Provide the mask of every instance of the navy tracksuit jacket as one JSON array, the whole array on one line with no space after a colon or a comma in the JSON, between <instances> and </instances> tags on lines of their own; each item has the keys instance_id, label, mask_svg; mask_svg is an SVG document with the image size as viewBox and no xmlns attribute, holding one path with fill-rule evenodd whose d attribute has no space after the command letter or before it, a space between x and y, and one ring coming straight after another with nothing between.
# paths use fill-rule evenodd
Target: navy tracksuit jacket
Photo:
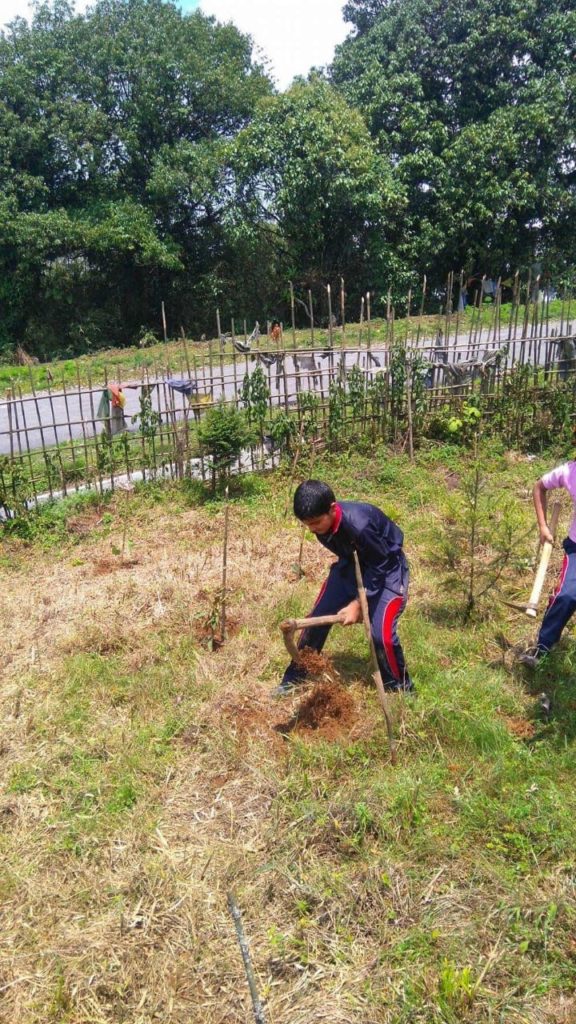
<instances>
[{"instance_id":1,"label":"navy tracksuit jacket","mask_svg":"<svg viewBox=\"0 0 576 1024\"><path fill-rule=\"evenodd\" d=\"M406 604L409 578L408 565L402 549L403 534L399 527L378 508L370 504L344 501L337 504L335 522L331 532L317 536L321 544L339 558L331 568L311 613L311 617L335 614L358 596L353 555L353 550L357 551L368 602L373 639L384 686L390 689L408 689L412 686L406 667L403 652L397 633L397 621ZM331 626L303 630L298 646L320 651L323 647ZM304 678L306 672L292 661L284 674L283 682L288 683Z\"/></svg>"}]
</instances>

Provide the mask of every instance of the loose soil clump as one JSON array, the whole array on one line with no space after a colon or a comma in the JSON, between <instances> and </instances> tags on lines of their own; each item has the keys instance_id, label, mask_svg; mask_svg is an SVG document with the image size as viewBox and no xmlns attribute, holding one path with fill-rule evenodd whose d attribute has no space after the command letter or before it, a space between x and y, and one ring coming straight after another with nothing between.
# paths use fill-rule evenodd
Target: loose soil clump
<instances>
[{"instance_id":1,"label":"loose soil clump","mask_svg":"<svg viewBox=\"0 0 576 1024\"><path fill-rule=\"evenodd\" d=\"M290 720L275 727L280 734L298 733L304 735L313 733L326 739L336 739L349 732L357 719L357 711L351 694L340 685L332 681L319 683L303 700Z\"/></svg>"}]
</instances>

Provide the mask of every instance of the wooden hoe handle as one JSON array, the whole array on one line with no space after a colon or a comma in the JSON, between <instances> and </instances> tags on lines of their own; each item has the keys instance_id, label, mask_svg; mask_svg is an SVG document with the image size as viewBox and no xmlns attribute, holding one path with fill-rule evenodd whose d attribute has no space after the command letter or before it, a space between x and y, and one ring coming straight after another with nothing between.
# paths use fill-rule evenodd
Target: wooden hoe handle
<instances>
[{"instance_id":1,"label":"wooden hoe handle","mask_svg":"<svg viewBox=\"0 0 576 1024\"><path fill-rule=\"evenodd\" d=\"M530 617L535 618L551 555L553 546L549 541L543 543L538 567L531 594L526 609L526 614ZM555 539L560 511L560 502L555 502L553 506L549 525L550 531Z\"/></svg>"}]
</instances>

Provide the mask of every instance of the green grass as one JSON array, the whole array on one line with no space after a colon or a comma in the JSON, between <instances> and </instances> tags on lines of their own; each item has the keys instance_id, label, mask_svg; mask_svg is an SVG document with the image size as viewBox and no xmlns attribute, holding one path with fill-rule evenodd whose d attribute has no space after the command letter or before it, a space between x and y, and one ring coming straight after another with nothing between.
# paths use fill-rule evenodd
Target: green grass
<instances>
[{"instance_id":1,"label":"green grass","mask_svg":"<svg viewBox=\"0 0 576 1024\"><path fill-rule=\"evenodd\" d=\"M125 509L116 495L87 536L67 530L79 513L73 502L40 512L28 537L5 536L0 567L5 602L11 588L26 609L27 589L36 586L38 603L56 601L67 629L56 619L30 621L41 660L24 669L15 638L0 692L5 722L1 892L5 911L7 1020L39 1021L244 1021L251 1018L249 997L225 897L236 890L269 1020L373 1024L557 1024L574 1019L576 970L574 872L576 837L574 650L571 632L534 678L516 667L495 640L502 631L512 643L529 639L530 623L490 597L464 625L462 598L445 585L448 573L441 545L455 498L446 473L464 475L471 455L459 447L429 446L413 462L381 447L364 456L345 454L317 459L313 474L331 481L341 497L372 500L393 513L403 528L412 569L411 599L399 627L418 695L391 701L399 747L398 766L390 765L384 725L372 685L362 630L334 630L327 647L359 714L356 725L339 736L293 733L282 739L270 726L291 711L268 701L267 692L285 660L277 626L282 617L307 612L327 561L311 537L304 544L305 579L293 578L301 531L283 512L293 482L282 471L237 482L230 515L229 612L235 627L223 650L211 651L196 631L220 584L223 505L187 485L139 486L131 500L127 529L139 567L95 577L89 571L123 529ZM534 533L529 487L557 457L513 458L496 446L483 451L491 491L514 498L525 533L505 581L505 594L530 591ZM553 695L553 716L542 720L535 697L541 689ZM62 587L79 596L67 603Z\"/></svg>"}]
</instances>

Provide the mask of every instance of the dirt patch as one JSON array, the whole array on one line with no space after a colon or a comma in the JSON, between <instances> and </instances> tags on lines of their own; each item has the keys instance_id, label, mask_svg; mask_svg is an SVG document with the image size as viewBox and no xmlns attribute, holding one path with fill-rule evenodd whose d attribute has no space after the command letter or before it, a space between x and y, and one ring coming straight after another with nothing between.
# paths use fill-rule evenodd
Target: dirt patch
<instances>
[{"instance_id":1,"label":"dirt patch","mask_svg":"<svg viewBox=\"0 0 576 1024\"><path fill-rule=\"evenodd\" d=\"M124 570L132 568L140 564L140 559L121 559L109 557L103 557L94 562L94 575L105 575L120 570Z\"/></svg>"},{"instance_id":2,"label":"dirt patch","mask_svg":"<svg viewBox=\"0 0 576 1024\"><path fill-rule=\"evenodd\" d=\"M521 717L504 716L505 723L510 733L519 739L530 739L535 735L536 729L533 723Z\"/></svg>"},{"instance_id":3,"label":"dirt patch","mask_svg":"<svg viewBox=\"0 0 576 1024\"><path fill-rule=\"evenodd\" d=\"M299 661L310 677L327 682L335 682L339 681L340 677L330 658L306 646L300 653Z\"/></svg>"},{"instance_id":4,"label":"dirt patch","mask_svg":"<svg viewBox=\"0 0 576 1024\"><path fill-rule=\"evenodd\" d=\"M97 509L67 518L66 526L69 533L79 536L87 536L102 523L102 507Z\"/></svg>"},{"instance_id":5,"label":"dirt patch","mask_svg":"<svg viewBox=\"0 0 576 1024\"><path fill-rule=\"evenodd\" d=\"M275 726L275 730L281 734L297 733L307 735L313 734L329 739L336 739L350 732L357 719L357 712L353 696L340 685L334 682L321 682L302 701L296 711L289 720Z\"/></svg>"}]
</instances>

